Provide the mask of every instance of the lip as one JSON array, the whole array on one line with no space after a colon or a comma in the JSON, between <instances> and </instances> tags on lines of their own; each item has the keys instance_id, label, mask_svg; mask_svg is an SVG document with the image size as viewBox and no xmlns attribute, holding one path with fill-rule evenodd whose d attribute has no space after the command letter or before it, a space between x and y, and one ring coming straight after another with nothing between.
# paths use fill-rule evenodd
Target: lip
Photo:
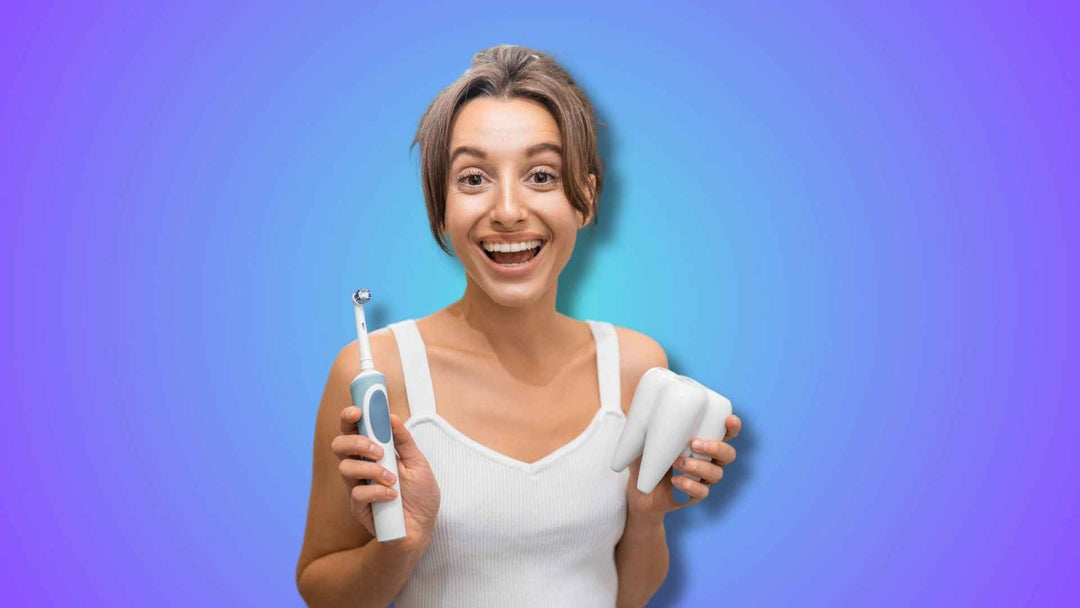
<instances>
[{"instance_id":1,"label":"lip","mask_svg":"<svg viewBox=\"0 0 1080 608\"><path fill-rule=\"evenodd\" d=\"M526 233L504 234L493 234L476 239L477 242L506 243L513 243L534 240L540 240L545 242L550 239L539 233L531 232Z\"/></svg>"},{"instance_id":2,"label":"lip","mask_svg":"<svg viewBox=\"0 0 1080 608\"><path fill-rule=\"evenodd\" d=\"M484 249L477 243L475 245L484 261L497 275L506 278L514 278L528 275L538 264L550 244L551 241L545 240L538 253L528 262L519 266L509 267L502 266L487 256Z\"/></svg>"}]
</instances>

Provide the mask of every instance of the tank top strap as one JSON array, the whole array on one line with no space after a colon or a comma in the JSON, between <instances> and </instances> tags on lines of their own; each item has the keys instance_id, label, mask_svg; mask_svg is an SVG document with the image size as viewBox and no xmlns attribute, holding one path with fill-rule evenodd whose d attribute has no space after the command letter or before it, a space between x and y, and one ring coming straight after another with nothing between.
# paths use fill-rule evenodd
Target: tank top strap
<instances>
[{"instance_id":1,"label":"tank top strap","mask_svg":"<svg viewBox=\"0 0 1080 608\"><path fill-rule=\"evenodd\" d=\"M409 409L410 418L436 413L434 394L425 347L414 319L407 319L388 325L395 337L400 355Z\"/></svg>"},{"instance_id":2,"label":"tank top strap","mask_svg":"<svg viewBox=\"0 0 1080 608\"><path fill-rule=\"evenodd\" d=\"M598 377L601 404L601 408L618 413L622 415L621 401L619 348L617 334L613 325L607 322L591 320L587 320L596 342Z\"/></svg>"}]
</instances>

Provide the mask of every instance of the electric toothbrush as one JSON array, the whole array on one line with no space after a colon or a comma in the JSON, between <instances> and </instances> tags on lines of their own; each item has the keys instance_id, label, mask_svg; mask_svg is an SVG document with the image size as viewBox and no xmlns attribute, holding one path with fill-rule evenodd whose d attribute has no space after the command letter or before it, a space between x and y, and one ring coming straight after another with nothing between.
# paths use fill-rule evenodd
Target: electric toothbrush
<instances>
[{"instance_id":1,"label":"electric toothbrush","mask_svg":"<svg viewBox=\"0 0 1080 608\"><path fill-rule=\"evenodd\" d=\"M406 537L406 532L396 455L392 434L385 376L375 369L362 305L372 299L369 289L359 289L352 296L355 314L361 370L350 384L350 390L353 406L363 409L358 431L382 448L382 457L377 460L366 458L362 459L375 462L396 475L392 486L397 495L391 500L372 501L371 506L378 542L392 542ZM365 479L363 483L370 484L373 480Z\"/></svg>"}]
</instances>

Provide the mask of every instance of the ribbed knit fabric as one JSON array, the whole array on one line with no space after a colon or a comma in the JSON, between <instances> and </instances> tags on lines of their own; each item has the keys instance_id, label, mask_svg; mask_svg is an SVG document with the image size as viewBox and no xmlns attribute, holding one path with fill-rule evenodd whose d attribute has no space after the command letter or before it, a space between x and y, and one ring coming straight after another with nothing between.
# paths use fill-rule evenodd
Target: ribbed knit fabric
<instances>
[{"instance_id":1,"label":"ribbed knit fabric","mask_svg":"<svg viewBox=\"0 0 1080 608\"><path fill-rule=\"evenodd\" d=\"M519 461L482 445L454 428L437 413L425 347L413 318L389 325L395 336L401 356L410 413L406 425L431 466L440 489L441 501L431 544L395 600L396 608L547 607L614 607L618 583L613 551L624 530L629 469L616 473L609 468L614 449L626 420L620 406L619 362L617 336L611 323L587 320L596 342L600 408L586 429L573 440L533 464Z\"/></svg>"}]
</instances>

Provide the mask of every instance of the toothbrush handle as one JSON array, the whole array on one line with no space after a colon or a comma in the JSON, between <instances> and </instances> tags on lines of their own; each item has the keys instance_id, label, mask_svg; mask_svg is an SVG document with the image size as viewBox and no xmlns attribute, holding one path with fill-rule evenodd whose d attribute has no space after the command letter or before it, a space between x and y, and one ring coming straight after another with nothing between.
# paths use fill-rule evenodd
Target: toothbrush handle
<instances>
[{"instance_id":1,"label":"toothbrush handle","mask_svg":"<svg viewBox=\"0 0 1080 608\"><path fill-rule=\"evenodd\" d=\"M377 461L379 465L394 473L395 480L392 486L398 494L391 500L372 501L371 506L378 542L391 542L405 537L406 533L399 474L391 426L385 379L384 375L374 370L365 370L350 383L350 389L353 405L362 409L362 414L358 428L359 432L382 448L384 454Z\"/></svg>"}]
</instances>

